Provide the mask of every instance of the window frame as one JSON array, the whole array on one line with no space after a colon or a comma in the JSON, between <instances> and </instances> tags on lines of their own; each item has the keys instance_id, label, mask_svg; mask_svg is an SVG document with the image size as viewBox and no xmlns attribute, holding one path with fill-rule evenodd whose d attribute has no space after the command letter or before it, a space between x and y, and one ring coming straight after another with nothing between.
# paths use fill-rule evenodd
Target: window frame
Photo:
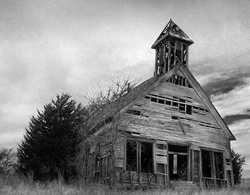
<instances>
[{"instance_id":1,"label":"window frame","mask_svg":"<svg viewBox=\"0 0 250 195\"><path fill-rule=\"evenodd\" d=\"M149 140L140 140L131 138L127 138L125 144L126 142L125 151L125 171L129 171L139 173L154 173L154 142ZM152 150L152 168L151 172L142 172L141 155L141 143L146 143L151 144ZM132 141L136 142L136 169L135 171L131 170L128 170L127 167L127 145L128 141Z\"/></svg>"}]
</instances>

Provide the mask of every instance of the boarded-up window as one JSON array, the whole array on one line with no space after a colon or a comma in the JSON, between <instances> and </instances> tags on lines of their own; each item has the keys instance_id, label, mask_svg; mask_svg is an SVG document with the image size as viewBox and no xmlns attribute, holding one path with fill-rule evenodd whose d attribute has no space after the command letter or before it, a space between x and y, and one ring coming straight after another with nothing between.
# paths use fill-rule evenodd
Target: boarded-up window
<instances>
[{"instance_id":1,"label":"boarded-up window","mask_svg":"<svg viewBox=\"0 0 250 195\"><path fill-rule=\"evenodd\" d=\"M168 165L167 158L167 146L166 142L160 141L154 144L155 149L154 147L154 157L155 169L155 173L160 174L166 175L167 173L167 163Z\"/></svg>"},{"instance_id":2,"label":"boarded-up window","mask_svg":"<svg viewBox=\"0 0 250 195\"><path fill-rule=\"evenodd\" d=\"M167 166L165 164L161 163L156 163L156 172L159 173L164 174L165 172L166 171L164 166Z\"/></svg>"}]
</instances>

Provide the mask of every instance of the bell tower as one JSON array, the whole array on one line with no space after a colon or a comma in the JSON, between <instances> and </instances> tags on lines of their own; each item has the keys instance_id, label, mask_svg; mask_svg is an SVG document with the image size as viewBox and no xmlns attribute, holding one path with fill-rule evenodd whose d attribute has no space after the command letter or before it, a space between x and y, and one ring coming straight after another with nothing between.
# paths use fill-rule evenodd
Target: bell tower
<instances>
[{"instance_id":1,"label":"bell tower","mask_svg":"<svg viewBox=\"0 0 250 195\"><path fill-rule=\"evenodd\" d=\"M174 23L172 19L170 19L170 20L159 36L154 43L151 48L155 49L156 53L155 60L155 67L154 76L159 76L166 73L173 68L176 64L188 65L188 48L193 42L187 35L184 31L183 31Z\"/></svg>"}]
</instances>

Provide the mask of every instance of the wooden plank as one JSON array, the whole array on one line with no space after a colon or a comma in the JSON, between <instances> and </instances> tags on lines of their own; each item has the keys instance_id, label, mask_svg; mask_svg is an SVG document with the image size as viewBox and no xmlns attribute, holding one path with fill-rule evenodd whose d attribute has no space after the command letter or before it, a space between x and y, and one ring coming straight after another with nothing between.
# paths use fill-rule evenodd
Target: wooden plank
<instances>
[{"instance_id":1,"label":"wooden plank","mask_svg":"<svg viewBox=\"0 0 250 195\"><path fill-rule=\"evenodd\" d=\"M157 54L158 56L158 49L156 49L155 52L155 67L154 76L157 76L157 69L158 63L157 62L158 58Z\"/></svg>"},{"instance_id":2,"label":"wooden plank","mask_svg":"<svg viewBox=\"0 0 250 195\"><path fill-rule=\"evenodd\" d=\"M168 151L167 153L167 150L161 150L156 148L155 151L156 154L161 155L167 155Z\"/></svg>"},{"instance_id":3,"label":"wooden plank","mask_svg":"<svg viewBox=\"0 0 250 195\"><path fill-rule=\"evenodd\" d=\"M160 156L156 154L155 157L156 164L157 163L168 164L167 160L167 156Z\"/></svg>"}]
</instances>

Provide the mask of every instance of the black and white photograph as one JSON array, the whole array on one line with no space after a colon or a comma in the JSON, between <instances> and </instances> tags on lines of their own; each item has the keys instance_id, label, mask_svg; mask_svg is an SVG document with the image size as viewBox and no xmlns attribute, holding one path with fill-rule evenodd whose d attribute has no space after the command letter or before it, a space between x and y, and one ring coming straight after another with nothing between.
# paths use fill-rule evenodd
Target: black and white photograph
<instances>
[{"instance_id":1,"label":"black and white photograph","mask_svg":"<svg viewBox=\"0 0 250 195\"><path fill-rule=\"evenodd\" d=\"M0 195L122 195L250 195L250 0L93 0L0 0Z\"/></svg>"}]
</instances>

